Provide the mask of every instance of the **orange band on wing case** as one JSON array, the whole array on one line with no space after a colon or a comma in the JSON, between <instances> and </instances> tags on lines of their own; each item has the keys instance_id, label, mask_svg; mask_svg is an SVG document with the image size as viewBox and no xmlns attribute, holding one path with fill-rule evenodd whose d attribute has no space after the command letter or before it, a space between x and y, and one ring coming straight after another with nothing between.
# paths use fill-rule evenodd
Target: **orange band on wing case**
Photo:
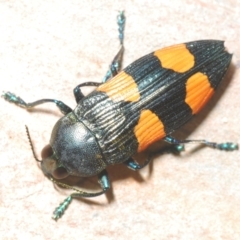
<instances>
[{"instance_id":1,"label":"orange band on wing case","mask_svg":"<svg viewBox=\"0 0 240 240\"><path fill-rule=\"evenodd\" d=\"M213 94L214 90L211 86L208 79L207 75L204 74L200 72L198 72L190 77L187 82L186 85L186 97L185 102L189 105L192 110L192 114L195 114L200 111L205 104L206 104Z\"/></svg>"},{"instance_id":2,"label":"orange band on wing case","mask_svg":"<svg viewBox=\"0 0 240 240\"><path fill-rule=\"evenodd\" d=\"M194 57L187 48L185 44L179 44L174 46L161 49L154 52L154 56L156 56L160 61L163 68L169 69L179 73L183 73L191 69L194 65L195 64Z\"/></svg>"},{"instance_id":3,"label":"orange band on wing case","mask_svg":"<svg viewBox=\"0 0 240 240\"><path fill-rule=\"evenodd\" d=\"M138 124L134 127L134 132L139 144L138 148L138 152L140 152L144 150L151 144L161 139L166 135L164 131L164 126L155 113L154 113L149 110L142 110Z\"/></svg>"},{"instance_id":4,"label":"orange band on wing case","mask_svg":"<svg viewBox=\"0 0 240 240\"><path fill-rule=\"evenodd\" d=\"M117 75L113 78L97 88L97 91L105 92L113 101L127 101L134 102L139 101L140 97L140 96L137 85L132 77L123 71Z\"/></svg>"}]
</instances>

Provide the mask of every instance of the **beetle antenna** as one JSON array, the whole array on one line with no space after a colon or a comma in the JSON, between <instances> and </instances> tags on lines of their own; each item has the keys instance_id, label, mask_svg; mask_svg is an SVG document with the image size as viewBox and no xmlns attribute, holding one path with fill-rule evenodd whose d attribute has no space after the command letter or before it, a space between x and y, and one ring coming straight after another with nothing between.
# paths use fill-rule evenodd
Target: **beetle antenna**
<instances>
[{"instance_id":1,"label":"beetle antenna","mask_svg":"<svg viewBox=\"0 0 240 240\"><path fill-rule=\"evenodd\" d=\"M34 149L30 135L30 133L28 128L25 124L26 131L28 138L31 148L32 152L34 157L37 162L42 162L42 161L38 159L34 150Z\"/></svg>"}]
</instances>

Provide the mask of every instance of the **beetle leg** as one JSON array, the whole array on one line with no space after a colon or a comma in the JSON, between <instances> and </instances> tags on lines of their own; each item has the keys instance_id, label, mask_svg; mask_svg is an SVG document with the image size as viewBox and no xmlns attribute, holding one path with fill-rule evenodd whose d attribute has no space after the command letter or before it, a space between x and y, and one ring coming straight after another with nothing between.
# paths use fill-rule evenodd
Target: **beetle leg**
<instances>
[{"instance_id":1,"label":"beetle leg","mask_svg":"<svg viewBox=\"0 0 240 240\"><path fill-rule=\"evenodd\" d=\"M132 170L136 171L141 169L147 165L151 160L151 156L149 156L145 161L143 165L139 165L133 158L129 158L127 161L123 162L125 164Z\"/></svg>"},{"instance_id":2,"label":"beetle leg","mask_svg":"<svg viewBox=\"0 0 240 240\"><path fill-rule=\"evenodd\" d=\"M119 39L121 46L120 50L118 52L112 61L110 65L109 69L104 77L102 81L104 83L108 80L116 75L117 75L121 68L123 55L124 49L123 45L124 35L124 30L126 18L125 19L124 11L120 11L119 15L117 16L117 20L119 35Z\"/></svg>"},{"instance_id":3,"label":"beetle leg","mask_svg":"<svg viewBox=\"0 0 240 240\"><path fill-rule=\"evenodd\" d=\"M119 16L118 14L117 21L119 34L119 38L121 46L120 50L118 52L114 58L111 63L108 71L102 81L104 83L112 77L118 74L118 73L121 68L122 61L124 49L123 44L124 35L125 19L124 12L122 11L120 11ZM101 83L91 82L88 82L81 84L74 88L73 92L74 92L75 99L77 103L81 100L84 96L80 88L80 87L89 86L99 86L100 84Z\"/></svg>"},{"instance_id":4,"label":"beetle leg","mask_svg":"<svg viewBox=\"0 0 240 240\"><path fill-rule=\"evenodd\" d=\"M35 101L31 103L27 103L21 98L10 92L5 92L7 93L3 93L2 96L6 101L16 104L16 105L26 109L29 109L41 104L48 102L52 102L56 104L56 105L64 115L65 115L72 111L73 110L61 101L54 99L43 99Z\"/></svg>"},{"instance_id":5,"label":"beetle leg","mask_svg":"<svg viewBox=\"0 0 240 240\"><path fill-rule=\"evenodd\" d=\"M114 58L111 63L109 67L109 69L106 74L102 80L103 84L104 83L110 79L111 78L117 75L119 71L121 68L122 61L124 49L123 45L121 45L121 47L119 51Z\"/></svg>"},{"instance_id":6,"label":"beetle leg","mask_svg":"<svg viewBox=\"0 0 240 240\"><path fill-rule=\"evenodd\" d=\"M79 103L79 102L84 96L80 88L82 87L89 86L95 86L97 87L103 83L91 82L84 82L86 83L79 84L79 85L75 87L73 91L76 102Z\"/></svg>"},{"instance_id":7,"label":"beetle leg","mask_svg":"<svg viewBox=\"0 0 240 240\"><path fill-rule=\"evenodd\" d=\"M167 142L171 144L182 145L180 144L191 143L199 143L212 148L215 149L221 150L230 151L238 150L238 144L229 142L222 143L210 142L206 140L178 140L169 135L168 135L163 139Z\"/></svg>"},{"instance_id":8,"label":"beetle leg","mask_svg":"<svg viewBox=\"0 0 240 240\"><path fill-rule=\"evenodd\" d=\"M119 40L121 45L120 49L112 61L110 65L109 69L106 74L102 81L104 83L111 78L117 75L121 68L123 55L124 49L123 43L124 35L125 19L124 12L122 11L120 11L119 16L118 14L117 20L119 35ZM89 86L99 86L100 84L101 83L91 82L88 82L81 84L74 88L73 92L77 103L84 97L83 93L81 91L80 87Z\"/></svg>"},{"instance_id":9,"label":"beetle leg","mask_svg":"<svg viewBox=\"0 0 240 240\"><path fill-rule=\"evenodd\" d=\"M104 194L110 187L110 183L107 172L108 171L104 170L98 175L98 180L102 188L102 191L94 193L90 193L82 191L63 183L55 181L54 179L50 178L50 180L59 185L66 188L69 188L76 191L77 192L73 193L69 196L57 207L53 213L53 217L51 217L55 220L58 220L64 213L67 208L70 204L73 198L90 197L95 197Z\"/></svg>"}]
</instances>

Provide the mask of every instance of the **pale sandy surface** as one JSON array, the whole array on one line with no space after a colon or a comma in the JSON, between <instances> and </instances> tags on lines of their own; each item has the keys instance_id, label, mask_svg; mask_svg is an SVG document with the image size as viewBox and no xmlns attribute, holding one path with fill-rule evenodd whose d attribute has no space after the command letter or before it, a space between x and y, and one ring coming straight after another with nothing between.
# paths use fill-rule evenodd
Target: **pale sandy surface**
<instances>
[{"instance_id":1,"label":"pale sandy surface","mask_svg":"<svg viewBox=\"0 0 240 240\"><path fill-rule=\"evenodd\" d=\"M156 157L153 163L151 175L148 167L139 173L134 173L122 166L110 167L109 172L113 189L108 195L99 197L89 201L74 201L62 219L56 222L51 219L52 210L67 196L64 190L57 191L44 176L33 159L23 125L29 125L38 155L48 141L52 127L61 114L52 104L39 107L39 111L28 112L0 99L0 124L1 128L0 143L0 239L223 239L240 240L240 152L228 153L205 148L192 152L196 146L188 146L182 157L176 157L170 154ZM240 142L239 106L240 80L240 0L216 1L201 0L195 1L136 1L79 1L75 0L61 1L56 0L42 1L19 0L17 1L0 1L0 90L10 90L30 101L45 97L60 99L72 107L76 106L71 90L78 84L85 81L100 81L106 70L111 59L119 47L115 21L118 10L125 9L127 17L124 66L141 56L164 46L199 39L226 39L226 46L234 55L230 72L212 101L195 119L178 133L179 137L206 138L211 140Z\"/></svg>"}]
</instances>

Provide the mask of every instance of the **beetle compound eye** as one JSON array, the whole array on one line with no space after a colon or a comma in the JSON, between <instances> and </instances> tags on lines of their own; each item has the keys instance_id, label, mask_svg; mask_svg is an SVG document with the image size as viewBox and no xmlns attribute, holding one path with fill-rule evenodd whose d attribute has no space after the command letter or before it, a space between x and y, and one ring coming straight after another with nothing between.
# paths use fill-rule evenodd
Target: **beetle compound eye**
<instances>
[{"instance_id":1,"label":"beetle compound eye","mask_svg":"<svg viewBox=\"0 0 240 240\"><path fill-rule=\"evenodd\" d=\"M41 153L42 159L45 159L53 155L53 151L51 146L49 144L47 145L43 148Z\"/></svg>"},{"instance_id":2,"label":"beetle compound eye","mask_svg":"<svg viewBox=\"0 0 240 240\"><path fill-rule=\"evenodd\" d=\"M41 153L42 159L41 167L43 171L46 175L51 175L56 179L61 179L65 178L69 175L67 171L64 167L58 167L58 165L57 160L53 157L54 153L52 148L50 144L47 144L43 149Z\"/></svg>"},{"instance_id":3,"label":"beetle compound eye","mask_svg":"<svg viewBox=\"0 0 240 240\"><path fill-rule=\"evenodd\" d=\"M61 179L65 178L69 175L67 171L64 167L59 167L52 172L52 176L56 179Z\"/></svg>"}]
</instances>

